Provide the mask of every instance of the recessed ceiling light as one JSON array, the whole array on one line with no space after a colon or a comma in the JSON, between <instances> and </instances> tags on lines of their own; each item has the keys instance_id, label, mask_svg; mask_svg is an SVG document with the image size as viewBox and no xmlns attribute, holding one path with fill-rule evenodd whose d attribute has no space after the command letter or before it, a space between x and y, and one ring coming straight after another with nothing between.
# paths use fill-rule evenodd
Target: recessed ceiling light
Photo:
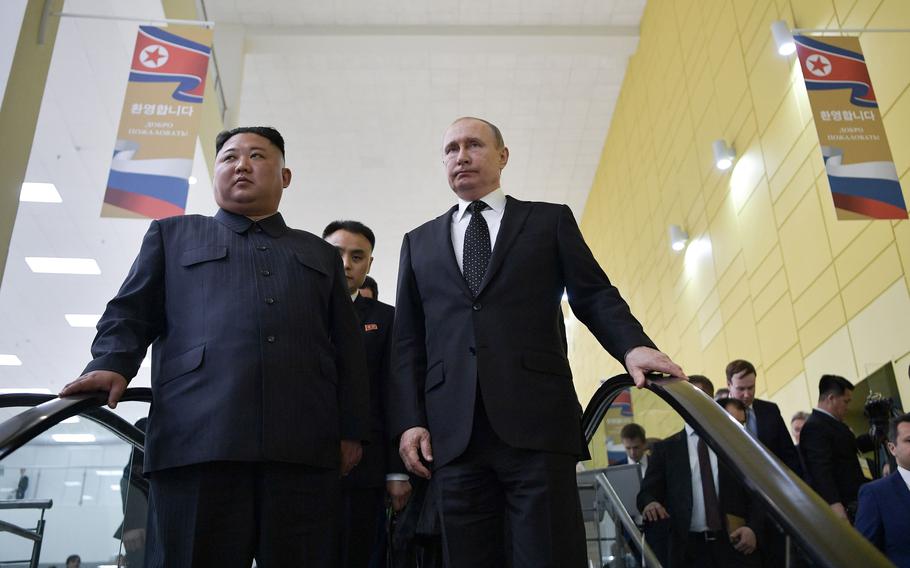
<instances>
[{"instance_id":1,"label":"recessed ceiling light","mask_svg":"<svg viewBox=\"0 0 910 568\"><path fill-rule=\"evenodd\" d=\"M78 487L82 485L83 484L79 481L64 481L64 485L67 487Z\"/></svg>"},{"instance_id":2,"label":"recessed ceiling light","mask_svg":"<svg viewBox=\"0 0 910 568\"><path fill-rule=\"evenodd\" d=\"M111 490L117 492L121 491L121 489L119 484L111 484L110 487Z\"/></svg>"},{"instance_id":3,"label":"recessed ceiling light","mask_svg":"<svg viewBox=\"0 0 910 568\"><path fill-rule=\"evenodd\" d=\"M198 181L198 179L194 176L189 176L188 181L189 184L191 185L195 185Z\"/></svg>"},{"instance_id":4,"label":"recessed ceiling light","mask_svg":"<svg viewBox=\"0 0 910 568\"><path fill-rule=\"evenodd\" d=\"M20 388L0 388L0 394L52 394L50 390L46 388L28 387L22 387Z\"/></svg>"},{"instance_id":5,"label":"recessed ceiling light","mask_svg":"<svg viewBox=\"0 0 910 568\"><path fill-rule=\"evenodd\" d=\"M54 434L50 437L56 442L63 443L90 443L96 441L95 435L91 434Z\"/></svg>"},{"instance_id":6,"label":"recessed ceiling light","mask_svg":"<svg viewBox=\"0 0 910 568\"><path fill-rule=\"evenodd\" d=\"M66 258L44 257L25 257L25 260L32 271L36 273L66 274L97 275L101 274L100 268L95 259L85 258Z\"/></svg>"},{"instance_id":7,"label":"recessed ceiling light","mask_svg":"<svg viewBox=\"0 0 910 568\"><path fill-rule=\"evenodd\" d=\"M100 314L65 314L65 319L71 327L76 327L95 328L101 316Z\"/></svg>"},{"instance_id":8,"label":"recessed ceiling light","mask_svg":"<svg viewBox=\"0 0 910 568\"><path fill-rule=\"evenodd\" d=\"M21 366L22 362L16 355L12 354L0 354L0 366Z\"/></svg>"},{"instance_id":9,"label":"recessed ceiling light","mask_svg":"<svg viewBox=\"0 0 910 568\"><path fill-rule=\"evenodd\" d=\"M62 198L54 184L50 183L44 183L24 182L22 186L20 194L20 202L57 203L62 203Z\"/></svg>"},{"instance_id":10,"label":"recessed ceiling light","mask_svg":"<svg viewBox=\"0 0 910 568\"><path fill-rule=\"evenodd\" d=\"M70 424L79 423L81 419L77 416L72 416L60 422L62 424Z\"/></svg>"},{"instance_id":11,"label":"recessed ceiling light","mask_svg":"<svg viewBox=\"0 0 910 568\"><path fill-rule=\"evenodd\" d=\"M107 477L119 477L123 475L123 471L116 469L111 469L109 470L95 470L95 474L98 476Z\"/></svg>"}]
</instances>

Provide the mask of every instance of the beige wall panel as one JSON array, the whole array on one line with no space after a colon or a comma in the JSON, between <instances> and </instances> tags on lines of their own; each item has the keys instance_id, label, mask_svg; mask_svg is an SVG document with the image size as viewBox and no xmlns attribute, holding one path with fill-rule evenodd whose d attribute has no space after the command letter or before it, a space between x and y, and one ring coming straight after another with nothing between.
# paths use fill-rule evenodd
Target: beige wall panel
<instances>
[{"instance_id":1,"label":"beige wall panel","mask_svg":"<svg viewBox=\"0 0 910 568\"><path fill-rule=\"evenodd\" d=\"M826 177L816 179L816 186L815 190L819 198L830 244L832 253L836 258L850 245L850 243L870 225L872 221L862 221L858 220L844 221L837 220L829 185Z\"/></svg>"},{"instance_id":2,"label":"beige wall panel","mask_svg":"<svg viewBox=\"0 0 910 568\"><path fill-rule=\"evenodd\" d=\"M754 362L762 361L755 321L752 310L751 302L747 302L731 317L727 318L724 330L726 341L731 359L744 359Z\"/></svg>"},{"instance_id":3,"label":"beige wall panel","mask_svg":"<svg viewBox=\"0 0 910 568\"><path fill-rule=\"evenodd\" d=\"M793 345L787 352L765 370L764 374L766 390L762 392L760 396L772 396L791 381L795 376L804 371L804 364L803 355L800 349L799 345Z\"/></svg>"},{"instance_id":4,"label":"beige wall panel","mask_svg":"<svg viewBox=\"0 0 910 568\"><path fill-rule=\"evenodd\" d=\"M832 261L829 243L825 234L825 225L817 196L812 192L807 192L803 199L785 223L780 227L780 242L791 293L795 298L802 294Z\"/></svg>"},{"instance_id":5,"label":"beige wall panel","mask_svg":"<svg viewBox=\"0 0 910 568\"><path fill-rule=\"evenodd\" d=\"M810 392L805 372L802 372L773 394L770 399L778 405L781 411L782 416L789 429L791 417L798 411L809 412L815 407L815 402L810 396Z\"/></svg>"},{"instance_id":6,"label":"beige wall panel","mask_svg":"<svg viewBox=\"0 0 910 568\"><path fill-rule=\"evenodd\" d=\"M753 294L753 309L756 315L759 319L775 305L782 298L788 293L788 284L786 271L781 268L771 277L767 285L760 291Z\"/></svg>"},{"instance_id":7,"label":"beige wall panel","mask_svg":"<svg viewBox=\"0 0 910 568\"><path fill-rule=\"evenodd\" d=\"M899 98L883 118L885 129L898 175L903 176L902 187L905 203L910 201L910 188L908 182L907 174L910 169L910 126L910 89L905 89ZM908 42L905 53L910 54L910 42Z\"/></svg>"},{"instance_id":8,"label":"beige wall panel","mask_svg":"<svg viewBox=\"0 0 910 568\"><path fill-rule=\"evenodd\" d=\"M783 258L779 247L775 246L756 270L750 274L750 287L751 295L754 297L762 291L783 266Z\"/></svg>"},{"instance_id":9,"label":"beige wall panel","mask_svg":"<svg viewBox=\"0 0 910 568\"><path fill-rule=\"evenodd\" d=\"M842 288L842 296L847 317L852 318L867 306L893 283L901 278L901 266L896 247L893 243L880 255L871 262L866 269L862 272L852 281Z\"/></svg>"},{"instance_id":10,"label":"beige wall panel","mask_svg":"<svg viewBox=\"0 0 910 568\"><path fill-rule=\"evenodd\" d=\"M834 17L834 8L832 0L796 0L790 2L793 18L793 27L808 28L825 28Z\"/></svg>"},{"instance_id":11,"label":"beige wall panel","mask_svg":"<svg viewBox=\"0 0 910 568\"><path fill-rule=\"evenodd\" d=\"M805 355L805 369L811 397L815 400L818 394L817 387L819 378L824 374L834 374L843 376L855 383L857 379L857 368L853 353L853 346L848 329L844 326L833 333L831 337L813 351Z\"/></svg>"},{"instance_id":12,"label":"beige wall panel","mask_svg":"<svg viewBox=\"0 0 910 568\"><path fill-rule=\"evenodd\" d=\"M910 295L903 279L899 279L848 323L848 329L851 337L858 369L863 376L873 371L889 361L895 360L910 351Z\"/></svg>"},{"instance_id":13,"label":"beige wall panel","mask_svg":"<svg viewBox=\"0 0 910 568\"><path fill-rule=\"evenodd\" d=\"M759 125L771 125L772 118L776 115L790 88L791 82L789 70L789 62L778 55L773 42L766 42L755 64L751 69L749 75L749 82L756 119ZM760 131L765 133L765 128L760 126Z\"/></svg>"},{"instance_id":14,"label":"beige wall panel","mask_svg":"<svg viewBox=\"0 0 910 568\"><path fill-rule=\"evenodd\" d=\"M784 187L780 188L776 196L774 178L769 183L769 189L771 190L775 216L779 225L786 223L788 218L807 193L814 189L815 179L814 170L810 163L811 157L807 157L794 172L789 172L787 176L779 178L774 176L778 179L786 179L788 183ZM795 163L794 152L785 160L785 164L778 172L778 176L788 163ZM820 219L824 230L823 215Z\"/></svg>"},{"instance_id":15,"label":"beige wall panel","mask_svg":"<svg viewBox=\"0 0 910 568\"><path fill-rule=\"evenodd\" d=\"M774 305L765 313L756 313L757 331L762 358L766 365L775 362L797 343L798 337L791 305L787 298L783 298Z\"/></svg>"},{"instance_id":16,"label":"beige wall panel","mask_svg":"<svg viewBox=\"0 0 910 568\"><path fill-rule=\"evenodd\" d=\"M799 328L799 338L801 347L807 352L811 352L817 348L826 341L839 329L846 323L846 319L842 299L836 295L810 317L807 322Z\"/></svg>"},{"instance_id":17,"label":"beige wall panel","mask_svg":"<svg viewBox=\"0 0 910 568\"><path fill-rule=\"evenodd\" d=\"M752 273L764 260L767 255L777 243L777 232L773 220L773 212L766 183L762 180L757 188L739 213L738 220L739 231L747 269Z\"/></svg>"},{"instance_id":18,"label":"beige wall panel","mask_svg":"<svg viewBox=\"0 0 910 568\"><path fill-rule=\"evenodd\" d=\"M873 261L878 254L893 242L894 233L889 223L870 223L837 257L834 261L839 283L844 286L854 279L867 265Z\"/></svg>"},{"instance_id":19,"label":"beige wall panel","mask_svg":"<svg viewBox=\"0 0 910 568\"><path fill-rule=\"evenodd\" d=\"M800 114L800 108L790 96L786 96L778 107L776 112L762 135L762 147L766 172L771 178L775 175L785 159L800 137L803 132L803 124Z\"/></svg>"},{"instance_id":20,"label":"beige wall panel","mask_svg":"<svg viewBox=\"0 0 910 568\"><path fill-rule=\"evenodd\" d=\"M849 28L859 28L867 26L871 18L880 5L882 0L840 0L836 7L842 27ZM851 8L847 10L842 9L841 4L852 4Z\"/></svg>"},{"instance_id":21,"label":"beige wall panel","mask_svg":"<svg viewBox=\"0 0 910 568\"><path fill-rule=\"evenodd\" d=\"M835 271L833 265L829 265L821 275L797 298L793 300L794 313L798 327L802 327L826 304L834 298L842 304L839 294L839 289Z\"/></svg>"}]
</instances>

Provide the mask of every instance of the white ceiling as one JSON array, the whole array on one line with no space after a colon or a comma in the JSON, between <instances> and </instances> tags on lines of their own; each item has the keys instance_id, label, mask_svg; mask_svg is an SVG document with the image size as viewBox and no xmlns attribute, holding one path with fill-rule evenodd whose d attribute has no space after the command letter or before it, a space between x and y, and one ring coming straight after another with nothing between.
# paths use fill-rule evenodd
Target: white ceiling
<instances>
[{"instance_id":1,"label":"white ceiling","mask_svg":"<svg viewBox=\"0 0 910 568\"><path fill-rule=\"evenodd\" d=\"M436 0L305 0L204 0L209 19L216 22L216 53L227 90L228 115L235 124L276 125L286 137L288 164L295 176L281 208L290 225L316 232L336 217L362 220L375 230L378 242L373 272L385 302L393 300L399 245L404 232L444 212L454 201L441 166L440 143L444 129L459 115L479 115L500 125L512 154L503 178L503 188L515 197L568 203L580 217L598 162L629 56L634 53L644 0L515 0L444 2ZM26 181L55 182L63 198L63 204L21 203L0 294L0 352L19 355L22 367L0 367L0 388L45 387L54 391L80 373L88 359L94 330L69 328L64 313L100 313L129 268L148 223L144 221L98 218L117 128L137 23L63 18L60 26ZM159 1L66 0L65 12L148 18L164 17ZM62 276L30 273L24 256L94 257L102 268L101 276ZM194 175L201 181L191 188L187 212L212 214L215 207L199 147ZM143 369L134 385L148 385L148 369Z\"/></svg>"}]
</instances>

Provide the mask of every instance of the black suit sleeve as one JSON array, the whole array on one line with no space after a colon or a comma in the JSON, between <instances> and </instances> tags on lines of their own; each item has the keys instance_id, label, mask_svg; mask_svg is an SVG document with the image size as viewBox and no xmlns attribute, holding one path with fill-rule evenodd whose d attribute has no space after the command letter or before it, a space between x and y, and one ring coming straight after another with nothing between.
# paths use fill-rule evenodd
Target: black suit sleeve
<instances>
[{"instance_id":1,"label":"black suit sleeve","mask_svg":"<svg viewBox=\"0 0 910 568\"><path fill-rule=\"evenodd\" d=\"M385 342L382 348L382 355L380 384L383 392L377 394L382 396L383 407L385 411L386 432L390 431L388 414L393 407L390 383L392 375L391 368L391 354L393 340L394 312L390 308L389 313L389 321L384 322L385 329L390 330L385 335ZM399 473L406 474L407 471L399 454L397 445L387 440L383 440L386 450L386 473Z\"/></svg>"},{"instance_id":2,"label":"black suit sleeve","mask_svg":"<svg viewBox=\"0 0 910 568\"><path fill-rule=\"evenodd\" d=\"M164 271L165 254L159 223L153 220L144 238L139 253L117 295L109 302L97 326L97 333L91 348L93 359L82 373L98 370L106 370L119 373L129 380L136 375L149 346L164 329Z\"/></svg>"},{"instance_id":3,"label":"black suit sleeve","mask_svg":"<svg viewBox=\"0 0 910 568\"><path fill-rule=\"evenodd\" d=\"M793 442L786 424L780 412L779 407L775 404L767 405L767 418L773 426L773 441L770 449L797 475L802 475L802 469L797 451Z\"/></svg>"},{"instance_id":4,"label":"black suit sleeve","mask_svg":"<svg viewBox=\"0 0 910 568\"><path fill-rule=\"evenodd\" d=\"M338 397L341 422L341 438L345 440L368 441L370 437L369 376L366 363L366 355L360 326L346 287L346 279L341 257L333 251L334 261L334 282L329 300L331 317L330 326L331 339L335 350L335 361L339 379L338 386Z\"/></svg>"},{"instance_id":5,"label":"black suit sleeve","mask_svg":"<svg viewBox=\"0 0 910 568\"><path fill-rule=\"evenodd\" d=\"M572 213L568 206L563 205L558 222L557 237L561 267L565 280L569 302L573 312L589 329L607 351L622 364L628 351L639 346L656 348L632 313L616 287L612 285L585 242Z\"/></svg>"},{"instance_id":6,"label":"black suit sleeve","mask_svg":"<svg viewBox=\"0 0 910 568\"><path fill-rule=\"evenodd\" d=\"M641 483L641 487L636 500L637 505L640 513L650 503L655 501L666 507L667 489L667 466L666 443L656 443L650 455L647 469L644 477Z\"/></svg>"},{"instance_id":7,"label":"black suit sleeve","mask_svg":"<svg viewBox=\"0 0 910 568\"><path fill-rule=\"evenodd\" d=\"M800 440L800 447L804 457L807 473L812 487L827 503L831 504L840 502L844 505L835 480L834 465L832 457L834 451L832 438L826 425L816 424L807 421L801 433Z\"/></svg>"},{"instance_id":8,"label":"black suit sleeve","mask_svg":"<svg viewBox=\"0 0 910 568\"><path fill-rule=\"evenodd\" d=\"M392 361L392 372L390 384L389 417L389 433L392 438L396 438L407 429L418 426L427 427L427 422L423 395L426 372L426 339L425 320L421 297L411 263L409 236L406 234L403 240L400 257Z\"/></svg>"}]
</instances>

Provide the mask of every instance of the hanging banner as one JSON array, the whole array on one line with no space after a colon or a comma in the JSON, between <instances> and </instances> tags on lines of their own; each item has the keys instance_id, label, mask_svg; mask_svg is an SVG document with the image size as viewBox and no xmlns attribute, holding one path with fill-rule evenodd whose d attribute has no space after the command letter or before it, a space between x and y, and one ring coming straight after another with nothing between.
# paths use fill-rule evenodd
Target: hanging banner
<instances>
[{"instance_id":1,"label":"hanging banner","mask_svg":"<svg viewBox=\"0 0 910 568\"><path fill-rule=\"evenodd\" d=\"M184 214L192 168L212 40L212 29L189 26L140 26L132 60L130 73L101 214L102 217L141 217L158 219Z\"/></svg>"},{"instance_id":2,"label":"hanging banner","mask_svg":"<svg viewBox=\"0 0 910 568\"><path fill-rule=\"evenodd\" d=\"M795 36L797 52L815 121L838 219L907 219L908 215L897 174L858 37L831 37L815 38Z\"/></svg>"}]
</instances>

